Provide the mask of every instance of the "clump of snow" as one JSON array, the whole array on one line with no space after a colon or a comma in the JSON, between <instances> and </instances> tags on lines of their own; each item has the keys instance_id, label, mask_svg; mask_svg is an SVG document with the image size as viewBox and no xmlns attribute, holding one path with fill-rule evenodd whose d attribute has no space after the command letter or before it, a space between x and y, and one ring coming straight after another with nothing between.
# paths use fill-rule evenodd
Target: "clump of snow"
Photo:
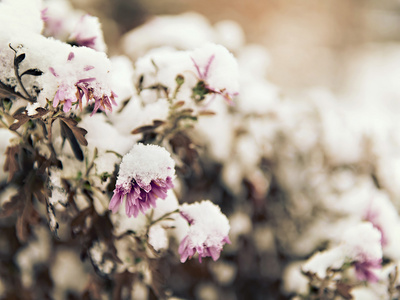
<instances>
[{"instance_id":1,"label":"clump of snow","mask_svg":"<svg viewBox=\"0 0 400 300\"><path fill-rule=\"evenodd\" d=\"M0 2L0 17L3 23L2 27L2 31L10 33L18 34L27 32L32 33L40 34L43 28L43 22L41 18L41 0L4 0Z\"/></svg>"},{"instance_id":2,"label":"clump of snow","mask_svg":"<svg viewBox=\"0 0 400 300\"><path fill-rule=\"evenodd\" d=\"M316 274L321 278L325 278L327 270L330 268L338 269L341 268L345 261L345 250L341 247L337 247L321 252L317 252L302 266L302 270L306 272L309 271Z\"/></svg>"},{"instance_id":3,"label":"clump of snow","mask_svg":"<svg viewBox=\"0 0 400 300\"><path fill-rule=\"evenodd\" d=\"M149 234L149 242L153 247L156 251L163 250L161 249L166 249L168 246L168 239L166 231L161 225L157 224L150 227Z\"/></svg>"},{"instance_id":4,"label":"clump of snow","mask_svg":"<svg viewBox=\"0 0 400 300\"><path fill-rule=\"evenodd\" d=\"M228 235L230 228L229 222L226 216L221 212L220 208L209 200L203 200L203 201L190 204L183 203L180 208L180 213L185 220L189 223L189 229L186 237L182 240L179 248L179 252L181 256L181 262L185 262L187 258L191 258L197 251L199 254L199 261L201 262L201 257L211 256L214 261L218 259L223 246L226 242L230 243Z\"/></svg>"},{"instance_id":5,"label":"clump of snow","mask_svg":"<svg viewBox=\"0 0 400 300\"><path fill-rule=\"evenodd\" d=\"M191 58L194 64L195 69L193 69L201 79L205 80L206 84L213 89L220 90L224 90L233 95L239 92L239 70L237 62L234 56L224 46L208 43L201 47L194 50L190 55Z\"/></svg>"},{"instance_id":6,"label":"clump of snow","mask_svg":"<svg viewBox=\"0 0 400 300\"><path fill-rule=\"evenodd\" d=\"M143 184L148 185L153 179L162 179L164 180L168 177L173 178L175 173L175 164L169 153L165 148L155 145L136 144L129 153L124 156L121 163L117 181L117 185L120 184L124 185L125 183L130 184L132 178L134 178L143 182Z\"/></svg>"},{"instance_id":7,"label":"clump of snow","mask_svg":"<svg viewBox=\"0 0 400 300\"><path fill-rule=\"evenodd\" d=\"M132 63L127 56L114 56L110 58L111 63L112 65L112 69L110 81L110 85L113 87L113 91L118 95L118 102L129 100L133 96L134 92L133 79L134 72Z\"/></svg>"},{"instance_id":8,"label":"clump of snow","mask_svg":"<svg viewBox=\"0 0 400 300\"><path fill-rule=\"evenodd\" d=\"M292 263L288 265L285 269L283 273L283 280L284 284L283 287L285 292L289 294L294 292L298 294L307 294L309 288L308 285L308 281L307 277L302 274L301 270L302 262L292 262Z\"/></svg>"},{"instance_id":9,"label":"clump of snow","mask_svg":"<svg viewBox=\"0 0 400 300\"><path fill-rule=\"evenodd\" d=\"M345 231L342 238L343 242L345 246L346 256L350 258L355 261L364 260L381 260L382 258L381 233L368 222L364 222ZM366 244L369 247L365 247Z\"/></svg>"}]
</instances>

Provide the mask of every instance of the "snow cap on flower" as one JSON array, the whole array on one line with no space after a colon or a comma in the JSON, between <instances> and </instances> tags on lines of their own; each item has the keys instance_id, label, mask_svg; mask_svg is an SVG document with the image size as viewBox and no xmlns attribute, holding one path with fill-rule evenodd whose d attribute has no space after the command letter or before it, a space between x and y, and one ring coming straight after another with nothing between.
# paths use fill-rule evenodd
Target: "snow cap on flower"
<instances>
[{"instance_id":1,"label":"snow cap on flower","mask_svg":"<svg viewBox=\"0 0 400 300\"><path fill-rule=\"evenodd\" d=\"M175 173L174 162L169 153L165 148L155 145L136 144L129 153L124 156L121 163L114 193L108 208L114 213L118 210L126 194L126 201L125 206L128 217L132 216L137 217L140 210L143 214L151 207L156 208L156 198L166 199L167 195L167 190L173 188L172 180Z\"/></svg>"},{"instance_id":2,"label":"snow cap on flower","mask_svg":"<svg viewBox=\"0 0 400 300\"><path fill-rule=\"evenodd\" d=\"M91 48L97 51L106 52L106 46L104 42L103 33L98 18L87 14L81 17L72 33L69 38L70 40L74 41L77 45Z\"/></svg>"},{"instance_id":3,"label":"snow cap on flower","mask_svg":"<svg viewBox=\"0 0 400 300\"><path fill-rule=\"evenodd\" d=\"M340 269L344 263L348 262L353 264L355 268L355 274L358 280L373 282L377 282L378 278L375 272L381 268L382 256L381 235L378 229L374 228L370 222L363 222L350 228L343 233L341 243L337 246L322 252L318 252L311 257L302 267L303 271L309 271L316 274L321 278L326 277L326 272L329 268Z\"/></svg>"},{"instance_id":4,"label":"snow cap on flower","mask_svg":"<svg viewBox=\"0 0 400 300\"><path fill-rule=\"evenodd\" d=\"M218 94L222 96L230 103L232 102L232 97L238 95L239 89L239 71L238 64L234 56L224 46L209 43L202 47L194 50L191 54L191 58L194 70L199 80L204 81L207 89L212 93Z\"/></svg>"},{"instance_id":5,"label":"snow cap on flower","mask_svg":"<svg viewBox=\"0 0 400 300\"><path fill-rule=\"evenodd\" d=\"M350 258L355 264L356 277L360 280L366 280L372 282L378 281L378 277L375 273L376 270L381 268L382 256L381 234L379 230L375 228L371 222L364 222L347 230L343 235L343 241L345 250L348 258Z\"/></svg>"},{"instance_id":6,"label":"snow cap on flower","mask_svg":"<svg viewBox=\"0 0 400 300\"><path fill-rule=\"evenodd\" d=\"M57 107L61 102L63 105L63 111L66 112L70 111L73 105L79 106L82 110L83 101L85 98L86 102L94 101L94 108L91 115L93 115L99 109L112 111L112 105L117 105L114 98L118 96L114 92L109 89L107 85L103 83L97 78L96 74L99 74L94 66L90 65L77 65L75 62L75 52L82 52L76 49L75 49L69 53L64 66L56 69L52 67L48 67L50 72L58 83L58 88L53 100L53 107Z\"/></svg>"},{"instance_id":7,"label":"snow cap on flower","mask_svg":"<svg viewBox=\"0 0 400 300\"><path fill-rule=\"evenodd\" d=\"M181 262L184 263L189 257L189 259L197 252L199 255L199 261L201 262L203 257L211 256L214 261L215 261L219 258L224 244L230 242L228 235L230 228L229 222L226 216L221 211L219 207L208 200L205 200L200 202L191 204L183 204L180 209L181 216L190 224L189 229L187 234L181 242L178 250L181 257Z\"/></svg>"}]
</instances>

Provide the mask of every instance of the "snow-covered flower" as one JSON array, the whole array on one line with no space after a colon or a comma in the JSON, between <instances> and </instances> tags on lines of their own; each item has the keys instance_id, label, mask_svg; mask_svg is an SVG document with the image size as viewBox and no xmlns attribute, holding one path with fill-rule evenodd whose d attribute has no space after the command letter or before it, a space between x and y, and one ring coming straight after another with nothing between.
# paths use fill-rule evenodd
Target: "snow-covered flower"
<instances>
[{"instance_id":1,"label":"snow-covered flower","mask_svg":"<svg viewBox=\"0 0 400 300\"><path fill-rule=\"evenodd\" d=\"M239 85L238 80L239 76L238 65L236 60L232 54L223 46L210 43L193 51L191 55L191 59L195 68L199 82L196 88L200 88L204 89L206 93L217 94L221 95L228 103L232 104L232 98L238 94Z\"/></svg>"},{"instance_id":2,"label":"snow-covered flower","mask_svg":"<svg viewBox=\"0 0 400 300\"><path fill-rule=\"evenodd\" d=\"M169 152L162 147L155 145L136 144L129 153L124 156L121 163L114 193L109 205L109 209L114 213L118 210L126 194L126 202L125 207L128 217L132 216L137 217L140 210L143 214L152 207L156 208L156 199L159 198L165 199L167 196L167 190L173 187L172 180L175 172L173 159L170 156Z\"/></svg>"},{"instance_id":3,"label":"snow-covered flower","mask_svg":"<svg viewBox=\"0 0 400 300\"><path fill-rule=\"evenodd\" d=\"M358 280L363 281L376 282L378 278L376 271L381 268L382 256L381 239L381 235L378 229L374 228L370 222L363 222L350 228L343 233L341 243L335 247L321 252L317 252L303 265L302 269L316 274L322 278L326 277L326 273L329 268L340 269L344 263L348 263L354 265L355 276Z\"/></svg>"},{"instance_id":4,"label":"snow-covered flower","mask_svg":"<svg viewBox=\"0 0 400 300\"><path fill-rule=\"evenodd\" d=\"M95 89L99 87L95 77L90 77L90 76L76 80L76 76L68 76L71 74L66 74L68 69L57 71L50 66L49 71L52 73L59 83L58 89L53 100L53 107L57 107L61 102L63 105L63 111L66 112L70 111L73 105L78 105L82 110L83 100L85 98L87 102L94 100L94 108L91 115L97 112L98 109L112 111L112 105L117 105L115 101L116 94L112 91L107 94L103 94ZM87 72L95 68L94 66L88 65L82 68L82 77ZM73 60L75 56L74 52L70 52L67 59L67 64ZM71 82L71 77L74 78Z\"/></svg>"},{"instance_id":5,"label":"snow-covered flower","mask_svg":"<svg viewBox=\"0 0 400 300\"><path fill-rule=\"evenodd\" d=\"M188 234L183 239L180 244L178 251L181 256L181 262L184 263L188 258L192 258L196 252L199 254L199 261L201 262L203 257L207 257L210 256L215 261L219 258L224 244L231 244L228 235L230 227L228 219L221 211L219 207L208 200L205 200L198 203L188 204L183 204L180 209L180 215L190 224Z\"/></svg>"},{"instance_id":6,"label":"snow-covered flower","mask_svg":"<svg viewBox=\"0 0 400 300\"><path fill-rule=\"evenodd\" d=\"M369 222L364 222L346 231L343 235L343 241L347 256L354 262L356 275L358 280L366 280L370 282L375 282L379 279L374 272L381 268L382 257L381 234L379 230L373 226L373 224Z\"/></svg>"},{"instance_id":7,"label":"snow-covered flower","mask_svg":"<svg viewBox=\"0 0 400 300\"><path fill-rule=\"evenodd\" d=\"M97 17L91 16L87 14L81 17L74 30L70 35L69 39L78 45L88 47L98 51L102 51L102 52L106 51L106 46L104 42L103 35L100 24Z\"/></svg>"}]
</instances>

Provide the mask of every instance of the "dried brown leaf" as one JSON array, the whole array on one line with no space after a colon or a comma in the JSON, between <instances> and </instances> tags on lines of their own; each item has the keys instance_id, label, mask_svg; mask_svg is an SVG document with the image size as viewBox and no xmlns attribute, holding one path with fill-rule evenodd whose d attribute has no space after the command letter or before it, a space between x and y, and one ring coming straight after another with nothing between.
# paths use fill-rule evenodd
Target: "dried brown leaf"
<instances>
[{"instance_id":1,"label":"dried brown leaf","mask_svg":"<svg viewBox=\"0 0 400 300\"><path fill-rule=\"evenodd\" d=\"M31 118L25 113L18 113L13 115L14 119L18 120L18 121L12 124L9 128L10 130L15 131L17 130L29 120Z\"/></svg>"},{"instance_id":2,"label":"dried brown leaf","mask_svg":"<svg viewBox=\"0 0 400 300\"><path fill-rule=\"evenodd\" d=\"M0 210L0 217L7 217L11 215L18 210L22 208L23 204L23 203L21 200L20 194L19 194L12 196L10 200L5 202L2 206Z\"/></svg>"},{"instance_id":3,"label":"dried brown leaf","mask_svg":"<svg viewBox=\"0 0 400 300\"><path fill-rule=\"evenodd\" d=\"M202 111L198 114L201 116L214 116L216 113L212 111L204 110L206 111Z\"/></svg>"},{"instance_id":4,"label":"dried brown leaf","mask_svg":"<svg viewBox=\"0 0 400 300\"><path fill-rule=\"evenodd\" d=\"M88 145L88 143L85 137L85 136L87 133L88 132L84 129L80 127L77 127L78 122L70 118L62 117L60 117L60 121L61 119L70 129L73 133L76 138L81 145L86 146Z\"/></svg>"},{"instance_id":5,"label":"dried brown leaf","mask_svg":"<svg viewBox=\"0 0 400 300\"><path fill-rule=\"evenodd\" d=\"M11 181L15 173L19 170L18 157L20 150L19 144L15 146L8 146L5 153L6 157L5 163L3 168L5 172L9 172L8 181L9 182Z\"/></svg>"},{"instance_id":6,"label":"dried brown leaf","mask_svg":"<svg viewBox=\"0 0 400 300\"><path fill-rule=\"evenodd\" d=\"M349 300L353 299L353 296L351 294L351 292L352 286L349 285L341 282L337 282L336 285L337 292L338 292L340 296L347 300L347 299Z\"/></svg>"}]
</instances>

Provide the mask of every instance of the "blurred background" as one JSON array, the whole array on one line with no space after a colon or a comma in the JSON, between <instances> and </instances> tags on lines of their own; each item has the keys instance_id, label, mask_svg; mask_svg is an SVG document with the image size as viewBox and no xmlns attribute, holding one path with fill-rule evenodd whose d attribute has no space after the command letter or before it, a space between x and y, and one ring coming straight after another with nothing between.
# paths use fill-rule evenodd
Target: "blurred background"
<instances>
[{"instance_id":1,"label":"blurred background","mask_svg":"<svg viewBox=\"0 0 400 300\"><path fill-rule=\"evenodd\" d=\"M181 195L185 202L203 199L213 199L230 218L233 245L224 248L221 259L216 262L205 260L201 265L194 259L182 265L173 253L162 259L160 270L166 277L167 294L186 299L275 299L291 299L293 287L284 287L283 277L289 285L298 282L283 274L288 265L297 260L309 258L313 252L324 249L327 244L323 230L330 227L330 223L322 227L327 218L334 221L342 216L347 199L333 213L327 208L339 201L335 190L350 190L365 179L372 180L374 189L387 191L400 208L400 191L397 187L400 174L400 141L397 137L400 127L395 114L400 110L400 91L398 82L400 77L400 1L344 0L250 0L246 1L238 0L71 0L73 6L99 18L103 28L109 56L124 54L120 40L125 34L160 15L176 15L189 11L200 13L213 25L223 20L234 20L243 30L243 44L262 44L268 51L267 81L259 80L266 89L261 89L254 106L245 111L239 102L238 111L229 111L237 120L227 131L236 128L231 156L226 163L250 156L253 148L260 152L256 172L251 166L237 178L242 189L235 196L235 190L223 182L223 165L220 161L202 157L202 177L197 179L195 174L185 182L190 193ZM267 109L258 109L265 95L264 91L270 92L275 101L266 102ZM301 103L310 91L324 91L314 96L319 101ZM371 110L357 114L364 104L371 104ZM264 148L260 150L256 142L260 135ZM388 109L377 114L374 108L379 106ZM351 106L341 105L348 99L353 101ZM242 103L248 104L251 100L243 96ZM380 125L380 121L387 119L387 124ZM232 116L226 123L236 121ZM157 299L150 292L149 299ZM288 98L295 101L289 103L284 101ZM233 174L234 166L227 172ZM275 98L275 85L278 91Z\"/></svg>"},{"instance_id":2,"label":"blurred background","mask_svg":"<svg viewBox=\"0 0 400 300\"><path fill-rule=\"evenodd\" d=\"M155 15L173 15L188 11L200 12L212 23L227 19L236 21L241 25L245 33L247 43L258 43L267 47L271 58L269 73L269 79L288 93L303 90L309 87L323 86L340 93L350 88L348 83L359 58L371 52L371 44L386 44L399 42L400 2L392 0L373 1L365 0L328 0L324 1L314 0L301 1L295 0L282 1L278 0L251 0L247 1L233 0L228 1L198 0L185 1L181 0L88 0L84 1L73 0L75 7L80 8L95 16L99 16L105 32L106 43L112 52L119 50L111 46L116 45L120 35L144 23Z\"/></svg>"}]
</instances>

